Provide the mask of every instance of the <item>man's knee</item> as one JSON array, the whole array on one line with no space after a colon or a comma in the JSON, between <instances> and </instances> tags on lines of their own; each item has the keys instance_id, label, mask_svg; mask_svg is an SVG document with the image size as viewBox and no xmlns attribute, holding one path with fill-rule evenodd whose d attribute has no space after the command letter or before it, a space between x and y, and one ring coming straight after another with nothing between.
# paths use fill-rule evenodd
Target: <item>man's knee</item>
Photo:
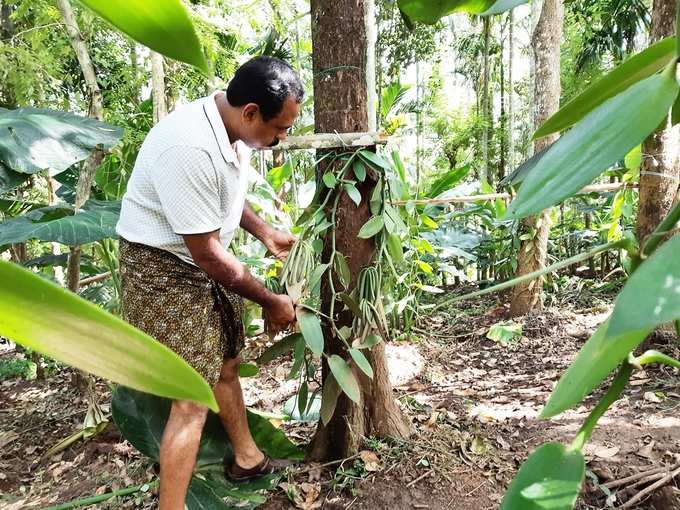
<instances>
[{"instance_id":1,"label":"man's knee","mask_svg":"<svg viewBox=\"0 0 680 510\"><path fill-rule=\"evenodd\" d=\"M208 408L195 402L182 400L176 400L172 402L172 407L170 415L170 420L185 427L195 428L201 431L206 420L208 412Z\"/></svg>"},{"instance_id":2,"label":"man's knee","mask_svg":"<svg viewBox=\"0 0 680 510\"><path fill-rule=\"evenodd\" d=\"M241 361L241 356L235 357L237 358L225 359L222 366L220 374L220 382L230 383L238 380L239 374L239 368Z\"/></svg>"}]
</instances>

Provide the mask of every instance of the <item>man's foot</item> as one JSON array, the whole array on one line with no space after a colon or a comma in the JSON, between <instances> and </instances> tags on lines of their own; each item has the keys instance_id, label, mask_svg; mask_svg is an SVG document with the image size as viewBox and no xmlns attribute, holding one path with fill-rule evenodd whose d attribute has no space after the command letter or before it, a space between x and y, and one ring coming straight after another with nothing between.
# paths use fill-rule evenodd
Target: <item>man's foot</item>
<instances>
[{"instance_id":1,"label":"man's foot","mask_svg":"<svg viewBox=\"0 0 680 510\"><path fill-rule=\"evenodd\" d=\"M235 462L225 468L225 475L232 480L239 482L251 480L281 471L290 466L293 465L293 462L281 459L272 459L266 455L259 464L252 468L246 469L239 466Z\"/></svg>"}]
</instances>

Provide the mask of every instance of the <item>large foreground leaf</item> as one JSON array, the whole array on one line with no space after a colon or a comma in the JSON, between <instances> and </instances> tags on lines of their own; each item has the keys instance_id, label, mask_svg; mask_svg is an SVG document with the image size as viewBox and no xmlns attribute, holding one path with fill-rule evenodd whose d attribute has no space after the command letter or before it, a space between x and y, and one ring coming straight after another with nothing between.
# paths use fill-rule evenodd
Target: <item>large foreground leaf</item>
<instances>
[{"instance_id":1,"label":"large foreground leaf","mask_svg":"<svg viewBox=\"0 0 680 510\"><path fill-rule=\"evenodd\" d=\"M14 264L0 260L0 334L43 354L104 378L147 392L171 398L197 401L214 409L218 409L213 393L205 380L190 366L172 351L127 323L79 297Z\"/></svg>"},{"instance_id":2,"label":"large foreground leaf","mask_svg":"<svg viewBox=\"0 0 680 510\"><path fill-rule=\"evenodd\" d=\"M47 109L20 108L13 110L0 109L0 161L12 171L32 174L48 168L53 173L58 173L87 158L98 145L107 150L117 144L123 134L122 129L100 121L66 112L61 112Z\"/></svg>"},{"instance_id":3,"label":"large foreground leaf","mask_svg":"<svg viewBox=\"0 0 680 510\"><path fill-rule=\"evenodd\" d=\"M629 331L646 328L652 328L663 323L673 321L680 318L680 259L678 255L680 251L680 236L674 236L662 246L634 272L617 298L614 310L609 325L609 335L624 334Z\"/></svg>"},{"instance_id":4,"label":"large foreground leaf","mask_svg":"<svg viewBox=\"0 0 680 510\"><path fill-rule=\"evenodd\" d=\"M112 411L113 417L123 436L142 453L157 461L159 460L160 440L169 415L171 404L169 400L120 386L116 390L112 403ZM248 422L251 433L258 447L269 456L276 458L301 459L305 454L266 419L248 410ZM233 457L231 445L218 416L214 413L209 413L202 435L197 461L198 467L222 462L225 457L229 458Z\"/></svg>"},{"instance_id":5,"label":"large foreground leaf","mask_svg":"<svg viewBox=\"0 0 680 510\"><path fill-rule=\"evenodd\" d=\"M193 25L185 8L179 0L79 0L85 5L126 34L155 51L169 57L193 65L208 75L208 67Z\"/></svg>"},{"instance_id":6,"label":"large foreground leaf","mask_svg":"<svg viewBox=\"0 0 680 510\"><path fill-rule=\"evenodd\" d=\"M73 208L67 205L50 206L32 210L27 213L0 223L0 245L23 242L28 240L35 239L46 242L57 242L68 245L81 245L107 238L117 238L115 227L120 214L120 202L107 202L91 200L84 205L83 209L76 213Z\"/></svg>"},{"instance_id":7,"label":"large foreground leaf","mask_svg":"<svg viewBox=\"0 0 680 510\"><path fill-rule=\"evenodd\" d=\"M444 17L455 12L465 12L473 14L497 14L505 11L527 2L529 0L501 0L497 1L493 0L399 0L398 5L403 14L412 22L421 22L429 24L434 24Z\"/></svg>"},{"instance_id":8,"label":"large foreground leaf","mask_svg":"<svg viewBox=\"0 0 680 510\"><path fill-rule=\"evenodd\" d=\"M553 442L543 445L534 451L524 463L508 489L501 505L500 510L569 510L573 509L581 487L585 473L585 463L582 453L578 451L567 450L562 444Z\"/></svg>"},{"instance_id":9,"label":"large foreground leaf","mask_svg":"<svg viewBox=\"0 0 680 510\"><path fill-rule=\"evenodd\" d=\"M0 194L6 193L18 187L30 178L28 174L13 171L7 168L4 164L0 163Z\"/></svg>"},{"instance_id":10,"label":"large foreground leaf","mask_svg":"<svg viewBox=\"0 0 680 510\"><path fill-rule=\"evenodd\" d=\"M515 200L510 205L507 216L514 219L528 216L560 202L576 193L616 161L622 160L631 149L640 143L659 126L668 113L678 93L678 84L673 74L666 72L649 77L600 105L555 143L548 150L526 177Z\"/></svg>"},{"instance_id":11,"label":"large foreground leaf","mask_svg":"<svg viewBox=\"0 0 680 510\"><path fill-rule=\"evenodd\" d=\"M555 132L561 131L575 124L596 107L608 99L615 96L632 85L654 74L665 67L675 56L675 37L663 39L645 50L631 57L600 79L588 87L580 94L570 101L544 123L534 134L534 138L539 138Z\"/></svg>"},{"instance_id":12,"label":"large foreground leaf","mask_svg":"<svg viewBox=\"0 0 680 510\"><path fill-rule=\"evenodd\" d=\"M608 329L610 321L603 323L581 349L553 391L548 402L541 413L541 418L548 418L554 416L575 405L598 386L644 339L653 328L644 328L627 332L621 335L610 335Z\"/></svg>"}]
</instances>

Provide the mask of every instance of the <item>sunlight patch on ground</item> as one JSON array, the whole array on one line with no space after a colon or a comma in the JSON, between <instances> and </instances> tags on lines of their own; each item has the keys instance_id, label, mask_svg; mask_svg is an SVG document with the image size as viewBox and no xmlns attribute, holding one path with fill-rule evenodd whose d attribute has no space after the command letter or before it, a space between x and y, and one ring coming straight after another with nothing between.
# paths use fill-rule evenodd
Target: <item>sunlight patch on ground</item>
<instances>
[{"instance_id":1,"label":"sunlight patch on ground","mask_svg":"<svg viewBox=\"0 0 680 510\"><path fill-rule=\"evenodd\" d=\"M385 346L390 378L393 387L403 386L407 384L413 379L421 373L424 367L424 360L417 347L413 344L399 343L390 343Z\"/></svg>"}]
</instances>

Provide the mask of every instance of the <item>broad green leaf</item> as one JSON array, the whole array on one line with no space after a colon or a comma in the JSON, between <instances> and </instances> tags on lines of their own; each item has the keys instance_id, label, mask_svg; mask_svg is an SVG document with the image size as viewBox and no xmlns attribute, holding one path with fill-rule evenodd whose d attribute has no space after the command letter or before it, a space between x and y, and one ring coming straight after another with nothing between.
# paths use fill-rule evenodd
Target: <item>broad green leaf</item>
<instances>
[{"instance_id":1,"label":"broad green leaf","mask_svg":"<svg viewBox=\"0 0 680 510\"><path fill-rule=\"evenodd\" d=\"M291 177L292 173L292 160L288 159L283 165L276 167L271 168L267 173L266 179L272 187L277 194L281 189L284 183Z\"/></svg>"},{"instance_id":2,"label":"broad green leaf","mask_svg":"<svg viewBox=\"0 0 680 510\"><path fill-rule=\"evenodd\" d=\"M306 380L301 383L300 389L296 397L297 401L297 405L300 416L304 414L307 406L308 400L308 384Z\"/></svg>"},{"instance_id":3,"label":"broad green leaf","mask_svg":"<svg viewBox=\"0 0 680 510\"><path fill-rule=\"evenodd\" d=\"M674 57L676 41L674 37L659 41L645 50L629 58L613 70L587 88L580 94L570 101L544 123L534 134L535 139L563 130L575 124L599 105L642 80L654 74L665 67Z\"/></svg>"},{"instance_id":4,"label":"broad green leaf","mask_svg":"<svg viewBox=\"0 0 680 510\"><path fill-rule=\"evenodd\" d=\"M364 182L366 177L366 167L361 159L355 159L353 163L353 168L354 174L359 182Z\"/></svg>"},{"instance_id":5,"label":"broad green leaf","mask_svg":"<svg viewBox=\"0 0 680 510\"><path fill-rule=\"evenodd\" d=\"M189 365L171 350L125 322L98 307L12 263L0 261L0 334L45 355L101 377L143 391L171 398L196 401L217 410L217 404L208 383Z\"/></svg>"},{"instance_id":6,"label":"broad green leaf","mask_svg":"<svg viewBox=\"0 0 680 510\"><path fill-rule=\"evenodd\" d=\"M4 164L0 163L0 194L6 193L15 189L28 180L29 174L17 172L8 169Z\"/></svg>"},{"instance_id":7,"label":"broad green leaf","mask_svg":"<svg viewBox=\"0 0 680 510\"><path fill-rule=\"evenodd\" d=\"M0 245L22 242L33 239L48 242L57 242L71 246L85 244L108 238L117 238L115 227L120 214L120 202L105 202L92 199L84 205L83 209L76 213L72 207L66 204L35 209L27 213L0 223Z\"/></svg>"},{"instance_id":8,"label":"broad green leaf","mask_svg":"<svg viewBox=\"0 0 680 510\"><path fill-rule=\"evenodd\" d=\"M379 336L374 334L369 334L361 343L358 340L353 343L353 347L359 349L369 349L381 342L382 338Z\"/></svg>"},{"instance_id":9,"label":"broad green leaf","mask_svg":"<svg viewBox=\"0 0 680 510\"><path fill-rule=\"evenodd\" d=\"M334 269L336 274L340 280L341 284L346 288L348 287L351 281L351 272L348 264L343 254L336 252L334 259Z\"/></svg>"},{"instance_id":10,"label":"broad green leaf","mask_svg":"<svg viewBox=\"0 0 680 510\"><path fill-rule=\"evenodd\" d=\"M344 188L351 200L355 203L357 207L360 205L362 199L361 194L355 185L348 183L344 183Z\"/></svg>"},{"instance_id":11,"label":"broad green leaf","mask_svg":"<svg viewBox=\"0 0 680 510\"><path fill-rule=\"evenodd\" d=\"M553 391L547 403L540 416L545 419L554 416L579 403L603 381L644 339L651 332L652 328L642 329L631 331L619 336L612 336L608 334L609 320L601 325L581 349Z\"/></svg>"},{"instance_id":12,"label":"broad green leaf","mask_svg":"<svg viewBox=\"0 0 680 510\"><path fill-rule=\"evenodd\" d=\"M579 494L585 473L585 461L581 451L569 451L560 443L551 442L543 445L536 449L524 463L508 489L499 510L572 510Z\"/></svg>"},{"instance_id":13,"label":"broad green leaf","mask_svg":"<svg viewBox=\"0 0 680 510\"><path fill-rule=\"evenodd\" d=\"M384 224L384 219L380 216L373 216L363 225L358 234L358 237L362 239L368 239L373 237L383 230Z\"/></svg>"},{"instance_id":14,"label":"broad green leaf","mask_svg":"<svg viewBox=\"0 0 680 510\"><path fill-rule=\"evenodd\" d=\"M680 236L674 236L653 253L649 258L644 261L631 276L617 298L614 310L609 323L608 334L613 336L624 334L630 331L654 327L663 323L673 321L680 318L680 243Z\"/></svg>"},{"instance_id":15,"label":"broad green leaf","mask_svg":"<svg viewBox=\"0 0 680 510\"><path fill-rule=\"evenodd\" d=\"M357 381L348 363L338 355L333 355L328 358L328 365L337 383L345 394L353 401L358 404L360 403L360 389Z\"/></svg>"},{"instance_id":16,"label":"broad green leaf","mask_svg":"<svg viewBox=\"0 0 680 510\"><path fill-rule=\"evenodd\" d=\"M371 213L375 215L380 214L384 201L382 192L383 190L383 183L381 179L376 185L373 190L371 195L370 204L370 209Z\"/></svg>"},{"instance_id":17,"label":"broad green leaf","mask_svg":"<svg viewBox=\"0 0 680 510\"><path fill-rule=\"evenodd\" d=\"M521 184L527 176L545 155L550 148L549 146L536 153L530 158L524 162L504 178L500 183L501 186L517 186Z\"/></svg>"},{"instance_id":18,"label":"broad green leaf","mask_svg":"<svg viewBox=\"0 0 680 510\"><path fill-rule=\"evenodd\" d=\"M366 150L359 150L359 156L361 157L375 168L389 171L391 168L391 164L380 155L370 151Z\"/></svg>"},{"instance_id":19,"label":"broad green leaf","mask_svg":"<svg viewBox=\"0 0 680 510\"><path fill-rule=\"evenodd\" d=\"M282 355L293 350L298 340L302 338L302 335L298 333L294 333L283 338L268 348L257 358L256 362L260 365L265 364Z\"/></svg>"},{"instance_id":20,"label":"broad green leaf","mask_svg":"<svg viewBox=\"0 0 680 510\"><path fill-rule=\"evenodd\" d=\"M248 363L241 363L239 367L239 377L244 378L254 377L259 373L259 369L256 365Z\"/></svg>"},{"instance_id":21,"label":"broad green leaf","mask_svg":"<svg viewBox=\"0 0 680 510\"><path fill-rule=\"evenodd\" d=\"M62 172L77 163L87 158L98 145L108 150L118 143L123 134L122 129L97 120L69 113L46 109L20 108L14 110L0 109L0 160L9 170L30 174L49 169L52 174Z\"/></svg>"},{"instance_id":22,"label":"broad green leaf","mask_svg":"<svg viewBox=\"0 0 680 510\"><path fill-rule=\"evenodd\" d=\"M363 353L357 349L353 348L349 349L349 353L356 364L369 378L373 379L373 370L370 363Z\"/></svg>"},{"instance_id":23,"label":"broad green leaf","mask_svg":"<svg viewBox=\"0 0 680 510\"><path fill-rule=\"evenodd\" d=\"M322 180L324 184L327 188L331 189L335 188L336 184L337 184L337 180L335 176L332 172L327 172L322 176Z\"/></svg>"},{"instance_id":24,"label":"broad green leaf","mask_svg":"<svg viewBox=\"0 0 680 510\"><path fill-rule=\"evenodd\" d=\"M297 342L294 349L293 356L293 364L287 376L286 375L286 380L292 380L297 378L305 360L305 355L306 343L304 338L300 338Z\"/></svg>"},{"instance_id":25,"label":"broad green leaf","mask_svg":"<svg viewBox=\"0 0 680 510\"><path fill-rule=\"evenodd\" d=\"M296 310L297 321L306 344L315 355L322 355L324 348L324 338L319 318L312 312L304 308L297 307Z\"/></svg>"},{"instance_id":26,"label":"broad green leaf","mask_svg":"<svg viewBox=\"0 0 680 510\"><path fill-rule=\"evenodd\" d=\"M500 14L507 11L511 10L518 6L523 4L528 3L528 0L498 0L488 9L480 14L480 16L487 16Z\"/></svg>"},{"instance_id":27,"label":"broad green leaf","mask_svg":"<svg viewBox=\"0 0 680 510\"><path fill-rule=\"evenodd\" d=\"M337 294L342 301L347 307L353 313L358 316L362 315L361 311L358 305L354 299L351 295L345 292L342 292Z\"/></svg>"},{"instance_id":28,"label":"broad green leaf","mask_svg":"<svg viewBox=\"0 0 680 510\"><path fill-rule=\"evenodd\" d=\"M322 396L322 401L320 411L320 417L323 424L328 425L334 413L339 396L342 391L332 373L329 373L326 378L323 385Z\"/></svg>"},{"instance_id":29,"label":"broad green leaf","mask_svg":"<svg viewBox=\"0 0 680 510\"><path fill-rule=\"evenodd\" d=\"M492 325L489 330L486 336L487 338L496 342L504 346L508 346L518 342L522 335L522 325L511 321L505 321Z\"/></svg>"},{"instance_id":30,"label":"broad green leaf","mask_svg":"<svg viewBox=\"0 0 680 510\"><path fill-rule=\"evenodd\" d=\"M641 145L638 145L631 150L624 158L624 165L626 169L632 170L639 169L642 162L642 158Z\"/></svg>"},{"instance_id":31,"label":"broad green leaf","mask_svg":"<svg viewBox=\"0 0 680 510\"><path fill-rule=\"evenodd\" d=\"M315 268L310 276L308 284L308 288L312 289L316 287L327 270L330 266L330 264L322 264L315 267Z\"/></svg>"},{"instance_id":32,"label":"broad green leaf","mask_svg":"<svg viewBox=\"0 0 680 510\"><path fill-rule=\"evenodd\" d=\"M517 198L510 205L507 216L513 219L529 216L558 203L576 193L616 161L621 161L631 149L640 143L657 128L666 116L678 93L678 84L673 76L665 72L650 77L632 86L620 94L607 101L588 114L583 120L552 145L528 175L520 188Z\"/></svg>"},{"instance_id":33,"label":"broad green leaf","mask_svg":"<svg viewBox=\"0 0 680 510\"><path fill-rule=\"evenodd\" d=\"M248 492L243 488L227 480L222 474L211 472L205 475L194 476L191 480L185 502L187 510L225 510L229 508L237 508L241 510L253 510L266 502L266 497L261 494ZM274 482L275 487L282 475L268 475Z\"/></svg>"},{"instance_id":34,"label":"broad green leaf","mask_svg":"<svg viewBox=\"0 0 680 510\"><path fill-rule=\"evenodd\" d=\"M384 209L382 216L385 224L385 227L390 234L395 234L395 235L408 232L408 228L402 219L398 211L391 205L386 203Z\"/></svg>"},{"instance_id":35,"label":"broad green leaf","mask_svg":"<svg viewBox=\"0 0 680 510\"><path fill-rule=\"evenodd\" d=\"M386 241L388 252L393 261L398 264L400 264L404 261L403 254L403 249L401 241L399 237L395 234L387 233Z\"/></svg>"},{"instance_id":36,"label":"broad green leaf","mask_svg":"<svg viewBox=\"0 0 680 510\"><path fill-rule=\"evenodd\" d=\"M83 4L91 9L121 31L137 41L153 50L166 56L192 65L209 75L208 66L191 20L185 8L180 0L78 0Z\"/></svg>"},{"instance_id":37,"label":"broad green leaf","mask_svg":"<svg viewBox=\"0 0 680 510\"><path fill-rule=\"evenodd\" d=\"M427 198L436 198L443 193L452 189L464 179L469 173L471 169L471 165L466 165L457 169L451 170L445 173L434 182L424 196Z\"/></svg>"}]
</instances>

